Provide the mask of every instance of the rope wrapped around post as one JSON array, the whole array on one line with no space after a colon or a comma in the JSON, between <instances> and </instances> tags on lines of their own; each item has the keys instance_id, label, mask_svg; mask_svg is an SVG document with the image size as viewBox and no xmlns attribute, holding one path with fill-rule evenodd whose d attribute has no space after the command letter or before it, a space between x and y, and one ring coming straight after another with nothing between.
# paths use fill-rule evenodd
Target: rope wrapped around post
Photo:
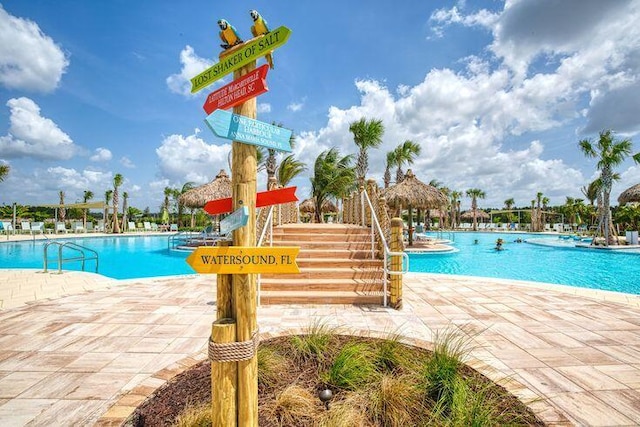
<instances>
[{"instance_id":1,"label":"rope wrapped around post","mask_svg":"<svg viewBox=\"0 0 640 427\"><path fill-rule=\"evenodd\" d=\"M254 357L257 351L259 343L259 335L257 329L253 334L251 340L241 342L221 343L216 343L209 339L208 354L209 360L216 362L231 362L249 360Z\"/></svg>"}]
</instances>

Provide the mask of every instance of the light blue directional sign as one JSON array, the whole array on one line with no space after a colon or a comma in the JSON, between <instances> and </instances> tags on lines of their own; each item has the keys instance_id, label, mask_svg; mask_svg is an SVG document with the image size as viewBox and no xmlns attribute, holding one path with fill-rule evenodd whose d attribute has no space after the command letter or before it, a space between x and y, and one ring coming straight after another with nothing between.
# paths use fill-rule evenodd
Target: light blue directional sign
<instances>
[{"instance_id":1,"label":"light blue directional sign","mask_svg":"<svg viewBox=\"0 0 640 427\"><path fill-rule=\"evenodd\" d=\"M219 137L277 150L278 151L291 152L290 139L292 131L288 129L275 126L226 111L218 109L206 117L205 121L211 130Z\"/></svg>"},{"instance_id":2,"label":"light blue directional sign","mask_svg":"<svg viewBox=\"0 0 640 427\"><path fill-rule=\"evenodd\" d=\"M241 227L246 226L249 217L248 208L245 206L236 210L230 214L220 221L220 230L221 234L226 234L232 231Z\"/></svg>"}]
</instances>

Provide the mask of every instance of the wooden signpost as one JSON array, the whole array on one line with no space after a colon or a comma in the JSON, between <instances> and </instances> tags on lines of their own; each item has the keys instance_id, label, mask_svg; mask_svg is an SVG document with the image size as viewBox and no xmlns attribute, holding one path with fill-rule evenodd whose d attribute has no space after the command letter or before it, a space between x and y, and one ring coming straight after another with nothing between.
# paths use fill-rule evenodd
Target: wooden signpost
<instances>
[{"instance_id":1,"label":"wooden signpost","mask_svg":"<svg viewBox=\"0 0 640 427\"><path fill-rule=\"evenodd\" d=\"M206 117L205 121L211 130L219 137L286 152L291 152L290 139L292 134L292 130L272 125L240 115L231 113L224 110L215 110L213 113Z\"/></svg>"},{"instance_id":2,"label":"wooden signpost","mask_svg":"<svg viewBox=\"0 0 640 427\"><path fill-rule=\"evenodd\" d=\"M223 219L220 223L220 234L226 234L247 224L249 215L247 207L241 207Z\"/></svg>"},{"instance_id":3,"label":"wooden signpost","mask_svg":"<svg viewBox=\"0 0 640 427\"><path fill-rule=\"evenodd\" d=\"M266 63L253 71L238 79L209 94L203 106L206 113L210 114L217 109L227 109L239 104L243 103L249 99L256 97L268 91L266 81L266 77L269 67Z\"/></svg>"},{"instance_id":4,"label":"wooden signpost","mask_svg":"<svg viewBox=\"0 0 640 427\"><path fill-rule=\"evenodd\" d=\"M256 208L299 201L295 194L297 186L273 190L260 192L256 194ZM213 215L223 214L232 211L232 198L223 198L210 201L205 204L204 209L208 214Z\"/></svg>"},{"instance_id":5,"label":"wooden signpost","mask_svg":"<svg viewBox=\"0 0 640 427\"><path fill-rule=\"evenodd\" d=\"M199 91L228 74L246 65L253 63L260 57L265 55L286 43L291 31L286 27L282 26L264 35L251 40L227 51L223 52L225 55L220 57L220 61L190 80L192 85L191 93L195 93Z\"/></svg>"},{"instance_id":6,"label":"wooden signpost","mask_svg":"<svg viewBox=\"0 0 640 427\"><path fill-rule=\"evenodd\" d=\"M253 274L268 273L291 274L300 272L296 261L296 257L299 251L299 247L251 247L223 246L221 247L200 247L187 257L187 262L197 273L204 274Z\"/></svg>"}]
</instances>

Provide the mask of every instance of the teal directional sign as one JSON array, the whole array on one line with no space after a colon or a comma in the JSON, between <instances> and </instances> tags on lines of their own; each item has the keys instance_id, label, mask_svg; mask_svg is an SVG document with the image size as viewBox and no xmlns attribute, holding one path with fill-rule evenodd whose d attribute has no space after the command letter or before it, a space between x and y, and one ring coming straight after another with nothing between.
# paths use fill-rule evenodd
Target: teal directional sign
<instances>
[{"instance_id":1,"label":"teal directional sign","mask_svg":"<svg viewBox=\"0 0 640 427\"><path fill-rule=\"evenodd\" d=\"M221 234L226 234L241 227L246 226L249 217L248 208L245 206L236 210L230 214L220 221L220 230Z\"/></svg>"},{"instance_id":2,"label":"teal directional sign","mask_svg":"<svg viewBox=\"0 0 640 427\"><path fill-rule=\"evenodd\" d=\"M226 111L218 109L206 117L205 121L211 130L219 137L286 152L291 152L290 139L292 134L291 130L284 128L275 126Z\"/></svg>"}]
</instances>

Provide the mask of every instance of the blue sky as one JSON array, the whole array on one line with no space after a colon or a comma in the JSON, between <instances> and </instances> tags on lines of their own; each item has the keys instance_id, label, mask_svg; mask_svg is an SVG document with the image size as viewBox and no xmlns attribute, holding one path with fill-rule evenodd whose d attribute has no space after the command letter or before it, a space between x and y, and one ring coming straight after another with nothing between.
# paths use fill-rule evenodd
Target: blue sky
<instances>
[{"instance_id":1,"label":"blue sky","mask_svg":"<svg viewBox=\"0 0 640 427\"><path fill-rule=\"evenodd\" d=\"M187 80L218 60L219 46L217 20L225 17L245 39L250 38L250 9L257 8L273 28L284 25L293 30L289 42L274 53L275 68L267 76L270 91L258 98L258 120L280 123L294 130L298 143L294 153L311 167L319 152L335 146L344 154L357 153L348 124L362 117L382 119L386 129L381 148L370 152L369 175L382 184L385 154L409 138L422 146L422 154L411 167L424 182L436 179L453 190L480 188L487 193L480 206L501 207L505 199L513 197L519 206L527 206L539 191L559 205L567 197L582 197L579 189L595 177L595 162L584 157L576 146L581 138L596 138L599 130L612 127L619 137L632 137L639 152L640 110L640 0L402 1L337 2L251 1L142 1L0 0L0 162L11 165L10 175L0 186L0 203L57 203L57 191L64 190L68 202L80 200L85 189L93 191L98 201L111 186L114 173L121 173L133 207L158 209L166 186L178 187L188 181L207 183L222 169L227 169L229 142L215 137L205 125L202 105L208 92L229 82L229 77L193 96ZM613 197L629 186L640 182L640 168L627 162L618 169L623 179L614 186ZM309 173L296 181L299 199L309 197ZM265 176L259 175L259 189L265 188Z\"/></svg>"}]
</instances>

